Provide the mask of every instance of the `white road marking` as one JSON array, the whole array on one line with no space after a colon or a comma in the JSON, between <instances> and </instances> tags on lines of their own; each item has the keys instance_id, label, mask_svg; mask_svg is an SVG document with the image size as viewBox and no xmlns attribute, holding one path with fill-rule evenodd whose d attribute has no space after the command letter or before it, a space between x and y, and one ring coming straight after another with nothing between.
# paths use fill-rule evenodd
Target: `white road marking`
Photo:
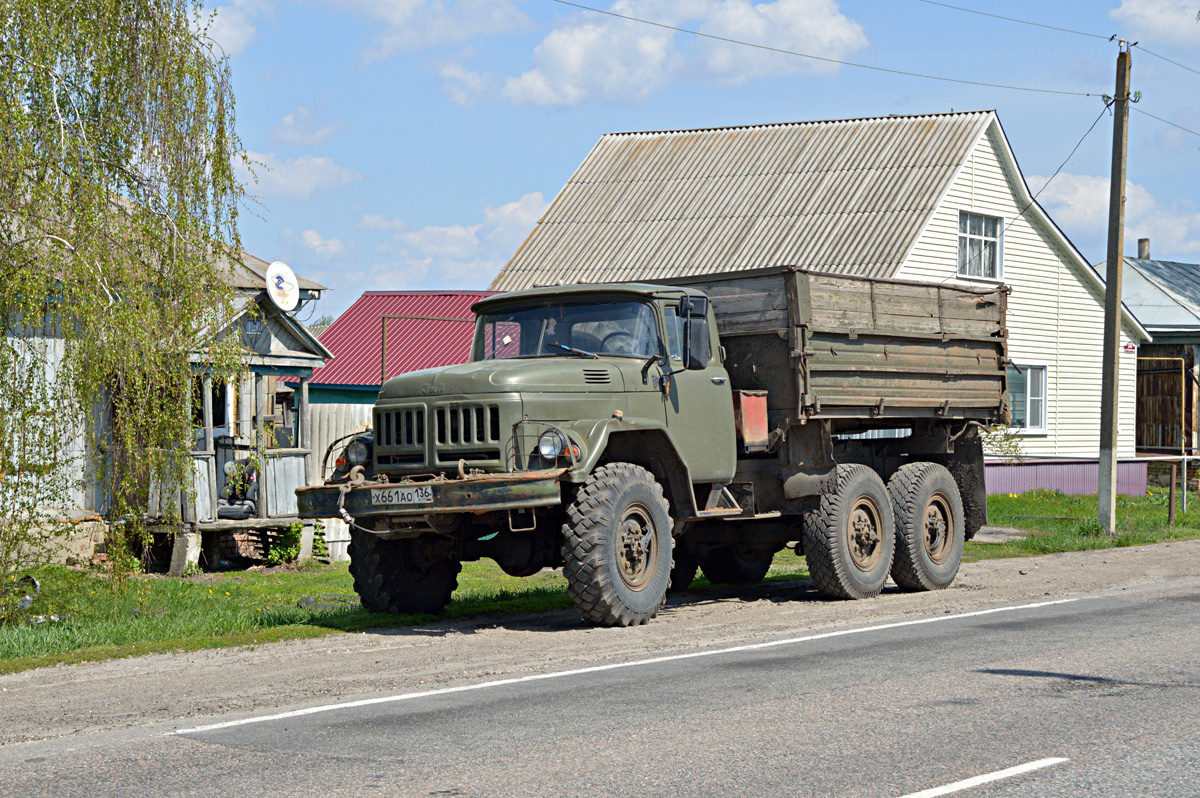
<instances>
[{"instance_id":1,"label":"white road marking","mask_svg":"<svg viewBox=\"0 0 1200 798\"><path fill-rule=\"evenodd\" d=\"M222 722L168 732L167 736L191 734L247 725L283 720L337 710L413 700L428 697L483 690L498 687L643 666L773 648L839 637L1008 612L1033 609L1074 602L1078 599L1061 599L1050 601L982 610L952 615L947 615L816 634L806 636L738 646L657 657L491 681L312 707L269 715Z\"/></svg>"},{"instance_id":2,"label":"white road marking","mask_svg":"<svg viewBox=\"0 0 1200 798\"><path fill-rule=\"evenodd\" d=\"M974 777L943 786L901 796L901 798L934 798L974 787L1041 769L1070 761L1066 758L1053 757L1030 762L1002 770Z\"/></svg>"}]
</instances>

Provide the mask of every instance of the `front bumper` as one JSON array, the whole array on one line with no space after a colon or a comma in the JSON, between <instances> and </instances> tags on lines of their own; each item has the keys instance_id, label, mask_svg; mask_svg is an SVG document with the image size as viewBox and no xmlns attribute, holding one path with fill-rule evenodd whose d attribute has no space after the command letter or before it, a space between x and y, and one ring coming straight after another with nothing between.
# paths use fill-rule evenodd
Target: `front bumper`
<instances>
[{"instance_id":1,"label":"front bumper","mask_svg":"<svg viewBox=\"0 0 1200 798\"><path fill-rule=\"evenodd\" d=\"M385 483L367 482L346 491L341 506L352 517L381 517L418 519L445 514L469 513L473 514L559 505L561 500L560 479L568 470L562 469L513 473L489 474L458 479L418 481L407 480ZM343 490L338 486L309 486L296 489L298 516L314 518L338 518L343 516L338 503ZM428 487L432 492L432 502L401 505L372 505L371 491L376 489Z\"/></svg>"}]
</instances>

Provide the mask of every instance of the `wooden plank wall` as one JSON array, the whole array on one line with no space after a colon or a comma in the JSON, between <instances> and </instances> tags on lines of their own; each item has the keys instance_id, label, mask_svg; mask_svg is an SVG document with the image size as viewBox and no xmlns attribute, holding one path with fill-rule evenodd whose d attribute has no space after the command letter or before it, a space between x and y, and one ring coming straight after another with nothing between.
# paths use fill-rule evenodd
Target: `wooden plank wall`
<instances>
[{"instance_id":1,"label":"wooden plank wall","mask_svg":"<svg viewBox=\"0 0 1200 798\"><path fill-rule=\"evenodd\" d=\"M268 517L295 516L298 512L295 490L305 484L304 473L304 458L307 450L294 449L269 451L265 456L264 471L259 487L260 497L265 496Z\"/></svg>"},{"instance_id":2,"label":"wooden plank wall","mask_svg":"<svg viewBox=\"0 0 1200 798\"><path fill-rule=\"evenodd\" d=\"M1180 452L1185 442L1192 443L1196 431L1195 414L1196 393L1194 384L1187 376L1195 367L1194 346L1182 344L1146 344L1139 349L1137 362L1136 445L1139 451L1163 453L1167 450Z\"/></svg>"}]
</instances>

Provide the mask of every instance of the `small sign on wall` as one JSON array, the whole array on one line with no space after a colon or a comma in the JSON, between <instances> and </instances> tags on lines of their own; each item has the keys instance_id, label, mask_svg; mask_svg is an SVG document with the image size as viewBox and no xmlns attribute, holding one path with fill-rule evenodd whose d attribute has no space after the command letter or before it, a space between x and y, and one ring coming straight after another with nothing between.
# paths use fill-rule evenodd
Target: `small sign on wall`
<instances>
[{"instance_id":1,"label":"small sign on wall","mask_svg":"<svg viewBox=\"0 0 1200 798\"><path fill-rule=\"evenodd\" d=\"M1136 344L1132 342L1126 342L1122 348L1124 353L1136 354L1137 348Z\"/></svg>"}]
</instances>

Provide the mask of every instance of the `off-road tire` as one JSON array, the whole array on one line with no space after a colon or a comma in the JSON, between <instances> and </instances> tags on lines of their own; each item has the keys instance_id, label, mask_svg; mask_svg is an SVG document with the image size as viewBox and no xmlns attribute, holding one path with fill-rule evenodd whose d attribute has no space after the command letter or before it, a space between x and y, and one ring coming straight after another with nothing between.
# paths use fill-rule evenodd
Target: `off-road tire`
<instances>
[{"instance_id":1,"label":"off-road tire","mask_svg":"<svg viewBox=\"0 0 1200 798\"><path fill-rule=\"evenodd\" d=\"M626 463L612 463L596 469L579 491L567 511L568 520L562 527L564 568L568 592L584 619L602 626L626 626L643 624L656 616L665 599L672 566L672 523L662 489L649 472L638 466ZM631 544L638 528L651 534L647 546L635 548Z\"/></svg>"},{"instance_id":2,"label":"off-road tire","mask_svg":"<svg viewBox=\"0 0 1200 798\"><path fill-rule=\"evenodd\" d=\"M913 591L926 591L946 588L953 582L961 563L964 542L965 514L957 484L949 471L941 465L929 462L916 462L904 465L893 474L888 484L895 518L896 550L891 572L892 579L903 589Z\"/></svg>"},{"instance_id":3,"label":"off-road tire","mask_svg":"<svg viewBox=\"0 0 1200 798\"><path fill-rule=\"evenodd\" d=\"M444 557L429 558L422 555L435 540L433 535L397 540L387 540L365 531L351 528L351 538L348 550L350 558L349 570L354 580L353 585L364 607L372 611L399 614L438 614L449 604L462 565L457 559Z\"/></svg>"},{"instance_id":4,"label":"off-road tire","mask_svg":"<svg viewBox=\"0 0 1200 798\"><path fill-rule=\"evenodd\" d=\"M870 598L879 594L885 584L892 562L895 545L894 523L892 504L884 483L873 470L863 465L847 464L836 467L836 492L821 495L818 508L806 513L803 524L804 546L810 575L819 592L828 597L850 599Z\"/></svg>"},{"instance_id":5,"label":"off-road tire","mask_svg":"<svg viewBox=\"0 0 1200 798\"><path fill-rule=\"evenodd\" d=\"M714 584L751 585L761 582L769 570L775 555L772 551L735 544L729 544L712 549L701 561L700 566L706 578Z\"/></svg>"}]
</instances>

